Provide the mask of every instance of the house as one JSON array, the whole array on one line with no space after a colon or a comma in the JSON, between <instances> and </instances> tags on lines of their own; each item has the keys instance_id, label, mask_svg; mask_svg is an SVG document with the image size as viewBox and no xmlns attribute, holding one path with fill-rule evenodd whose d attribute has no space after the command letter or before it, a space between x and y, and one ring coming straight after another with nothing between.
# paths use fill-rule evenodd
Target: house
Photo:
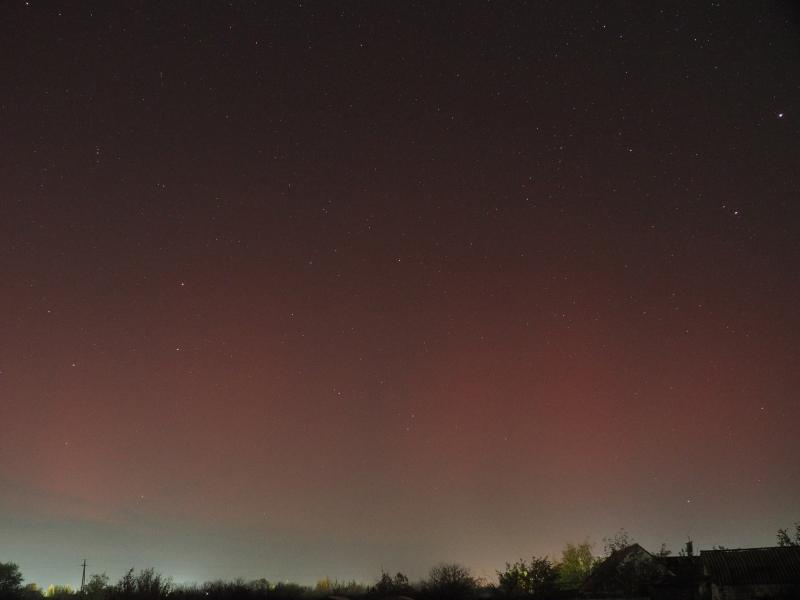
<instances>
[{"instance_id":1,"label":"house","mask_svg":"<svg viewBox=\"0 0 800 600\"><path fill-rule=\"evenodd\" d=\"M700 555L705 577L708 583L708 596L713 600L731 600L778 599L800 598L800 547L796 546L782 547L752 548L746 549L701 551Z\"/></svg>"},{"instance_id":2,"label":"house","mask_svg":"<svg viewBox=\"0 0 800 600\"><path fill-rule=\"evenodd\" d=\"M660 558L650 553L638 544L635 543L624 548L612 552L610 556L596 566L585 582L581 589L581 595L587 598L597 599L604 598L650 598L650 587L661 583L673 576Z\"/></svg>"},{"instance_id":3,"label":"house","mask_svg":"<svg viewBox=\"0 0 800 600\"><path fill-rule=\"evenodd\" d=\"M701 557L694 555L689 554L677 556L658 556L658 560L668 569L669 575L650 586L650 597L654 600L705 600L708 595ZM687 546L687 550L691 551L691 541Z\"/></svg>"},{"instance_id":4,"label":"house","mask_svg":"<svg viewBox=\"0 0 800 600\"><path fill-rule=\"evenodd\" d=\"M636 598L655 600L777 600L800 599L800 550L799 546L701 551L699 556L691 555L691 546L687 544L687 556L654 556L636 543L613 553L593 570L580 591L584 598L599 599Z\"/></svg>"}]
</instances>

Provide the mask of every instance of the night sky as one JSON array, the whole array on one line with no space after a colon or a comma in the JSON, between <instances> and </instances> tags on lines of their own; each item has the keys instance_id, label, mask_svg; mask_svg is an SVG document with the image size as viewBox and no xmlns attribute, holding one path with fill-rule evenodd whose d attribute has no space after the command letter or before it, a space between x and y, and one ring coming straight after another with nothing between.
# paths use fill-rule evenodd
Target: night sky
<instances>
[{"instance_id":1,"label":"night sky","mask_svg":"<svg viewBox=\"0 0 800 600\"><path fill-rule=\"evenodd\" d=\"M182 582L241 576L312 583L323 576L374 581L382 568L418 578L440 560L460 561L490 579L503 563L534 554L558 557L565 541L600 540L624 526L644 547L679 549L690 535L698 548L771 545L777 529L800 519L800 68L800 9L791 2L281 2L56 2L8 0L0 8L0 561L16 560L29 581L77 584L81 559L115 579L128 567L152 566Z\"/></svg>"}]
</instances>

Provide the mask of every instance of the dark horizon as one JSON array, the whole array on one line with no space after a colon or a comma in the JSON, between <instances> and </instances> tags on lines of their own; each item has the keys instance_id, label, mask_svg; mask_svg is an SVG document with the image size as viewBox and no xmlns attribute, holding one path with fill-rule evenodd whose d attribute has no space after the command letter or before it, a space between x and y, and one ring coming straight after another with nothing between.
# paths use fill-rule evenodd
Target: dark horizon
<instances>
[{"instance_id":1,"label":"dark horizon","mask_svg":"<svg viewBox=\"0 0 800 600\"><path fill-rule=\"evenodd\" d=\"M460 4L276 2L68 3L13 0L0 5L0 418L0 562L13 560L35 581L73 583L84 556L114 578L130 566L153 566L181 581L254 576L312 582L325 575L370 582L382 567L417 578L442 559L469 565L481 577L519 557L558 555L566 541L596 540L625 527L645 548L680 547L690 536L699 546L770 546L777 529L800 520L800 401L800 193L800 56L798 7L793 2L679 2L657 7L626 1L598 4L465 2Z\"/></svg>"},{"instance_id":2,"label":"dark horizon","mask_svg":"<svg viewBox=\"0 0 800 600\"><path fill-rule=\"evenodd\" d=\"M63 583L44 585L24 576L14 561L0 562L0 596L25 600L36 600L42 596L50 597L51 591L60 593L66 598L80 593L96 600L136 596L136 580L147 581L145 594L153 599L153 589L160 589L159 597L166 597L175 592L209 596L229 598L272 597L287 600L307 597L391 598L421 595L423 599L438 600L455 597L464 600L478 596L486 598L518 598L522 597L575 598L585 586L595 586L608 575L622 557L633 553L672 569L673 583L659 581L652 570L641 569L619 575L641 587L643 593L654 583L675 590L676 583L685 590L697 586L703 599L703 581L717 581L714 572L728 580L734 564L742 581L751 583L754 575L763 579L771 569L789 585L800 585L800 522L795 522L792 527L780 528L776 533L774 543L764 547L730 548L716 544L708 549L700 548L689 538L677 552L662 543L658 549L643 547L625 528L603 538L601 552L596 542L565 543L560 556L521 557L508 561L489 576L478 576L470 566L445 560L433 565L419 578L411 579L404 572L381 569L378 575L367 581L334 577L327 574L311 582L299 582L261 577L180 581L152 567L127 567L119 577L110 577L107 572L90 566L85 558L81 564L80 584ZM20 575L16 590L8 588L9 568ZM126 593L121 590L126 580L133 582L133 588ZM791 590L785 590L775 598L793 598ZM712 568L712 572L696 570L701 565ZM685 579L688 567L694 574L691 580ZM19 595L22 588L33 593ZM679 593L665 597L683 598Z\"/></svg>"},{"instance_id":3,"label":"dark horizon","mask_svg":"<svg viewBox=\"0 0 800 600\"><path fill-rule=\"evenodd\" d=\"M626 543L641 546L656 557L663 551L667 557L698 557L706 551L728 551L768 549L783 546L800 546L800 522L795 522L793 532L791 527L781 528L788 536L785 543L780 543L776 532L771 543L763 546L724 547L720 543L701 548L694 540L688 539L679 548L673 548L664 542L657 547L646 547L626 530L621 529L599 541L587 540L565 542L560 551L551 555L533 555L510 557L490 573L476 571L473 566L449 561L445 558L431 565L416 576L408 578L409 585L416 590L423 588L432 568L443 565L463 565L482 587L498 586L497 577L517 561L527 561L545 558L555 565L561 563L563 553L569 544L590 546L595 560L599 563L606 559L612 551L620 550L626 547L619 545L619 536L624 536ZM355 585L362 586L367 591L379 582L382 574L392 577L396 574L406 576L405 572L382 567L371 578L361 579L350 577L339 577L331 573L325 573L304 581L294 580L278 577L270 578L257 574L246 577L241 574L234 577L215 577L191 580L181 580L149 563L136 566L131 565L118 572L110 572L102 567L102 561L90 563L85 558L86 564L85 581L96 575L108 576L109 585L114 585L129 571L138 574L145 570L152 570L175 586L189 588L215 582L234 584L240 581L249 584L263 580L271 585L282 584L296 584L311 592L317 591L322 580L343 587ZM24 569L20 569L24 577L24 585L34 584L43 592L51 585L66 586L76 592L80 590L84 563L78 565L75 580L57 581L36 581L26 575ZM20 564L7 558L1 562ZM365 592L359 592L355 596L361 596Z\"/></svg>"}]
</instances>

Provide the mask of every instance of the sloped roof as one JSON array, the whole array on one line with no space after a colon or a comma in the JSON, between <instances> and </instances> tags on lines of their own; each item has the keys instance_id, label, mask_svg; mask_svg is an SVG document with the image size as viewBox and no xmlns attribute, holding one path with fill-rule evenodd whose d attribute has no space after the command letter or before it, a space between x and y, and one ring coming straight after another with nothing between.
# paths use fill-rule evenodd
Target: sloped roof
<instances>
[{"instance_id":1,"label":"sloped roof","mask_svg":"<svg viewBox=\"0 0 800 600\"><path fill-rule=\"evenodd\" d=\"M800 583L800 546L726 550L717 550L701 551L700 555L707 574L712 582L725 585L770 584Z\"/></svg>"},{"instance_id":2,"label":"sloped roof","mask_svg":"<svg viewBox=\"0 0 800 600\"><path fill-rule=\"evenodd\" d=\"M609 586L614 587L622 566L632 561L652 567L655 580L660 580L669 575L668 568L654 556L636 542L624 548L613 551L611 555L597 565L587 579L582 587L583 590L593 592Z\"/></svg>"}]
</instances>

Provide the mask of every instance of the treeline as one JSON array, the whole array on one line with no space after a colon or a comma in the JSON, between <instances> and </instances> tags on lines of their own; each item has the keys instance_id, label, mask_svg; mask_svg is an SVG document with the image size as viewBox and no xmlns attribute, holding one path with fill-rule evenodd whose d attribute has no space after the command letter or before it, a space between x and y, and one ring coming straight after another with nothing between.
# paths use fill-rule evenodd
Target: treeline
<instances>
[{"instance_id":1,"label":"treeline","mask_svg":"<svg viewBox=\"0 0 800 600\"><path fill-rule=\"evenodd\" d=\"M44 590L32 585L24 585L18 566L12 563L0 563L0 600L40 600L44 597L61 600L162 600L168 597L172 600L319 600L330 597L345 597L353 599L376 600L388 598L411 597L417 600L472 600L496 598L564 598L573 597L598 560L592 553L593 544L585 542L578 544L567 544L559 561L553 561L546 557L536 557L507 564L493 582L475 577L468 567L454 563L445 563L434 566L422 581L411 583L406 575L383 573L376 582L366 585L355 581L343 582L326 578L319 580L314 587L290 583L273 583L265 579L208 582L197 585L176 584L153 569L130 570L118 581L112 583L106 574L92 574L81 592L65 586L51 586ZM606 544L606 551L627 545L628 535L622 532Z\"/></svg>"},{"instance_id":2,"label":"treeline","mask_svg":"<svg viewBox=\"0 0 800 600\"><path fill-rule=\"evenodd\" d=\"M625 530L620 530L614 536L604 539L603 556L598 557L593 554L593 544L587 541L578 544L568 543L562 551L560 561L538 556L506 564L504 569L496 572L496 580L489 581L475 577L468 567L454 563L439 564L431 569L425 579L412 584L403 573L383 573L376 582L366 585L354 581L340 582L326 578L319 580L314 587L290 583L272 583L265 579L208 582L197 585L177 585L151 568L138 571L131 569L114 584L106 574L92 574L83 589L76 591L66 586L52 586L41 590L34 584L25 585L23 576L16 564L0 562L0 600L42 600L48 598L59 600L208 600L320 600L324 598L337 597L366 600L407 597L417 600L514 600L531 599L554 600L573 598L596 566L615 551L625 548L634 542ZM796 523L793 531L781 528L777 533L777 545L782 546L800 546L800 523ZM670 552L663 543L657 555L668 556ZM691 555L691 541L686 550Z\"/></svg>"},{"instance_id":3,"label":"treeline","mask_svg":"<svg viewBox=\"0 0 800 600\"><path fill-rule=\"evenodd\" d=\"M365 600L381 600L387 598L411 597L417 600L477 600L484 598L517 598L530 595L546 598L571 597L585 575L574 574L563 578L567 570L561 563L555 563L546 558L534 558L529 562L520 560L498 573L498 581L490 582L475 577L468 567L454 563L443 563L432 568L425 579L412 584L405 574L398 572L394 576L384 572L377 581L370 585L352 581L343 582L326 578L319 580L315 586L306 586L293 583L272 583L265 579L206 582L202 584L178 585L151 568L138 571L131 569L118 582L112 583L106 574L93 574L81 591L65 586L53 586L40 590L35 584L23 585L22 575L15 563L0 563L0 600L42 600L48 598L59 600L201 600L320 600L331 597L342 597Z\"/></svg>"}]
</instances>

